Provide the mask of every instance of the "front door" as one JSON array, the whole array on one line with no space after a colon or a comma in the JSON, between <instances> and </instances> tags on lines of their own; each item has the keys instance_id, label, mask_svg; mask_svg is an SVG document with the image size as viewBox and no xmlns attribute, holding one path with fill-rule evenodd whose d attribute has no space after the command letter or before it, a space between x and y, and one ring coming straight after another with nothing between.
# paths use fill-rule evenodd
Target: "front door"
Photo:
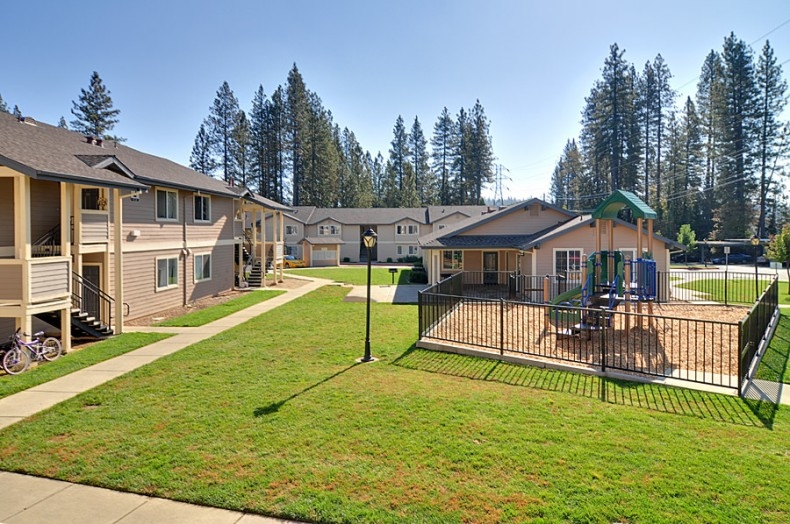
<instances>
[{"instance_id":1,"label":"front door","mask_svg":"<svg viewBox=\"0 0 790 524\"><path fill-rule=\"evenodd\" d=\"M82 310L95 318L101 318L99 309L100 305L99 297L95 290L101 289L101 273L99 265L87 265L83 264L83 280L87 283L83 284L82 295Z\"/></svg>"},{"instance_id":2,"label":"front door","mask_svg":"<svg viewBox=\"0 0 790 524\"><path fill-rule=\"evenodd\" d=\"M484 284L498 284L498 252L483 252L483 259Z\"/></svg>"}]
</instances>

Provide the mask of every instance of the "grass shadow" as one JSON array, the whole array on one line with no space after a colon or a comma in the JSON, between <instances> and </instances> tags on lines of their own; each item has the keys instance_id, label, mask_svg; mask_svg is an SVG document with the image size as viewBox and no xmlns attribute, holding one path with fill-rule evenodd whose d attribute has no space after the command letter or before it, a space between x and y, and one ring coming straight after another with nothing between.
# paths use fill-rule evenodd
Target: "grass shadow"
<instances>
[{"instance_id":1,"label":"grass shadow","mask_svg":"<svg viewBox=\"0 0 790 524\"><path fill-rule=\"evenodd\" d=\"M767 402L752 401L733 396L719 395L672 387L624 381L584 374L559 371L467 356L421 349L412 346L392 363L404 368L477 380L497 382L515 386L567 393L588 398L596 398L603 402L619 405L636 407L676 415L688 416L732 424L772 429L777 407Z\"/></svg>"},{"instance_id":2,"label":"grass shadow","mask_svg":"<svg viewBox=\"0 0 790 524\"><path fill-rule=\"evenodd\" d=\"M268 405L256 408L253 412L254 417L261 417L273 414L277 412L288 402L298 397L303 394L312 390L334 379L361 364L360 363L356 363L335 373L293 394L285 399L272 403Z\"/></svg>"}]
</instances>

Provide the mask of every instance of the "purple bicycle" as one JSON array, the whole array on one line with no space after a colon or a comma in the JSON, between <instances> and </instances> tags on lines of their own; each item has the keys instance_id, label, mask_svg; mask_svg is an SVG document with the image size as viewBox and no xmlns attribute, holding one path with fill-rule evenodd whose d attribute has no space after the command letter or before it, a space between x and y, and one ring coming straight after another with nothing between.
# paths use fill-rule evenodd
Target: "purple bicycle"
<instances>
[{"instance_id":1,"label":"purple bicycle","mask_svg":"<svg viewBox=\"0 0 790 524\"><path fill-rule=\"evenodd\" d=\"M48 361L52 361L60 357L62 351L62 347L60 341L53 337L44 337L44 331L33 334L34 339L29 342L24 341L20 335L20 329L18 329L10 338L10 347L5 350L2 359L2 367L8 374L15 375L23 372L29 367L31 360L40 361L44 360Z\"/></svg>"}]
</instances>

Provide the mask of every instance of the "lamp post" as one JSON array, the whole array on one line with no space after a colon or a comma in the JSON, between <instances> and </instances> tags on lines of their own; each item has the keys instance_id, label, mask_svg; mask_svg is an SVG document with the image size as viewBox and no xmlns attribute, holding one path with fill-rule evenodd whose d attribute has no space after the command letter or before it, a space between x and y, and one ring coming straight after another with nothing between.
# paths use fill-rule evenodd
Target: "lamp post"
<instances>
[{"instance_id":1,"label":"lamp post","mask_svg":"<svg viewBox=\"0 0 790 524\"><path fill-rule=\"evenodd\" d=\"M755 302L759 297L758 269L758 264L757 260L758 256L758 246L760 245L760 241L759 237L755 234L751 239L751 243L754 248L754 258L755 280Z\"/></svg>"},{"instance_id":2,"label":"lamp post","mask_svg":"<svg viewBox=\"0 0 790 524\"><path fill-rule=\"evenodd\" d=\"M371 356L370 341L370 307L371 285L371 250L376 245L377 235L375 231L371 228L367 228L369 229L363 233L362 238L363 243L367 250L367 295L366 318L366 327L365 350L364 356L359 361L364 363L373 361L376 359Z\"/></svg>"}]
</instances>

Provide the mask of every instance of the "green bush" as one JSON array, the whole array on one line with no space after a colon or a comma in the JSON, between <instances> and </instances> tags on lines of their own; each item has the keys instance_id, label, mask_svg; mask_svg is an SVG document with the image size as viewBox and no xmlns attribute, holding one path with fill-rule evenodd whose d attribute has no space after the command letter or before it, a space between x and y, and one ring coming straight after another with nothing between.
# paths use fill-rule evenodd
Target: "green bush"
<instances>
[{"instance_id":1,"label":"green bush","mask_svg":"<svg viewBox=\"0 0 790 524\"><path fill-rule=\"evenodd\" d=\"M409 276L409 282L417 284L428 284L428 276L426 270L421 266L416 266L411 269Z\"/></svg>"}]
</instances>

